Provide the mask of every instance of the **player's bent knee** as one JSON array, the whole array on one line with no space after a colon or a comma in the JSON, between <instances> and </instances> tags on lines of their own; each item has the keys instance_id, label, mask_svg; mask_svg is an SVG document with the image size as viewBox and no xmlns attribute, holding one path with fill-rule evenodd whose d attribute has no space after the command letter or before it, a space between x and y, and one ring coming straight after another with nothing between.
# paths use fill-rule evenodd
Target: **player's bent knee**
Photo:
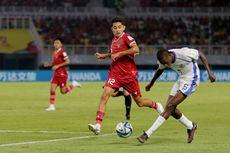
<instances>
[{"instance_id":1,"label":"player's bent knee","mask_svg":"<svg viewBox=\"0 0 230 153\"><path fill-rule=\"evenodd\" d=\"M144 105L142 102L138 101L139 102L136 101L137 106L139 107L143 107Z\"/></svg>"},{"instance_id":2,"label":"player's bent knee","mask_svg":"<svg viewBox=\"0 0 230 153\"><path fill-rule=\"evenodd\" d=\"M171 112L171 117L172 115L175 119L179 119L180 117L175 111L175 110Z\"/></svg>"},{"instance_id":3,"label":"player's bent knee","mask_svg":"<svg viewBox=\"0 0 230 153\"><path fill-rule=\"evenodd\" d=\"M61 94L63 95L67 93L69 91L65 88L61 88L60 91Z\"/></svg>"},{"instance_id":4,"label":"player's bent knee","mask_svg":"<svg viewBox=\"0 0 230 153\"><path fill-rule=\"evenodd\" d=\"M144 104L141 98L139 97L133 97L133 98L136 103L138 107L143 107L144 105Z\"/></svg>"},{"instance_id":5,"label":"player's bent knee","mask_svg":"<svg viewBox=\"0 0 230 153\"><path fill-rule=\"evenodd\" d=\"M62 95L66 94L66 91L62 91L61 89L61 94L64 94Z\"/></svg>"}]
</instances>

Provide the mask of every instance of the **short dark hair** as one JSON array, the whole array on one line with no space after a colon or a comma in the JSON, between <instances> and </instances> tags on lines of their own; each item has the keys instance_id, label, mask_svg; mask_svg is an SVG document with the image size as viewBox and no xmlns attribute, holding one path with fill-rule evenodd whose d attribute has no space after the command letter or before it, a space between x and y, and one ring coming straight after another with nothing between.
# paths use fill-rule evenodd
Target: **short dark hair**
<instances>
[{"instance_id":1,"label":"short dark hair","mask_svg":"<svg viewBox=\"0 0 230 153\"><path fill-rule=\"evenodd\" d=\"M160 61L162 61L164 57L168 55L168 51L166 49L162 48L161 47L158 51L156 56L157 56L158 61L162 62Z\"/></svg>"},{"instance_id":2,"label":"short dark hair","mask_svg":"<svg viewBox=\"0 0 230 153\"><path fill-rule=\"evenodd\" d=\"M61 37L57 37L53 40L56 41L54 40L58 40L62 43L63 43L63 39Z\"/></svg>"},{"instance_id":3,"label":"short dark hair","mask_svg":"<svg viewBox=\"0 0 230 153\"><path fill-rule=\"evenodd\" d=\"M116 17L114 18L113 18L111 22L111 27L113 24L114 23L119 22L123 24L121 25L125 25L125 22L123 18L121 17Z\"/></svg>"}]
</instances>

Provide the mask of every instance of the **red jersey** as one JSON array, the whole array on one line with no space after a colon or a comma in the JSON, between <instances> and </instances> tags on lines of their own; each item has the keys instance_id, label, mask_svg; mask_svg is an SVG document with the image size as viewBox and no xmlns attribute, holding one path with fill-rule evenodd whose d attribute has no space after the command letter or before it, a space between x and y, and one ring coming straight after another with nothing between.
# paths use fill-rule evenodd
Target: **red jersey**
<instances>
[{"instance_id":1,"label":"red jersey","mask_svg":"<svg viewBox=\"0 0 230 153\"><path fill-rule=\"evenodd\" d=\"M138 71L137 70L136 65L134 61L134 55L126 55L124 56L116 58L118 59L112 60L110 67L110 72L116 75L124 76L131 75L136 76ZM124 51L130 49L131 44L135 43L135 39L130 36L129 34L125 33L124 33L118 38L113 38L111 45L111 54L112 54Z\"/></svg>"},{"instance_id":2,"label":"red jersey","mask_svg":"<svg viewBox=\"0 0 230 153\"><path fill-rule=\"evenodd\" d=\"M53 52L52 57L52 62L53 66L56 65L63 63L68 58L67 54L64 50L60 48L61 49L57 49L59 50ZM66 66L62 66L55 70L54 75L54 76L61 77L67 77L67 70Z\"/></svg>"}]
</instances>

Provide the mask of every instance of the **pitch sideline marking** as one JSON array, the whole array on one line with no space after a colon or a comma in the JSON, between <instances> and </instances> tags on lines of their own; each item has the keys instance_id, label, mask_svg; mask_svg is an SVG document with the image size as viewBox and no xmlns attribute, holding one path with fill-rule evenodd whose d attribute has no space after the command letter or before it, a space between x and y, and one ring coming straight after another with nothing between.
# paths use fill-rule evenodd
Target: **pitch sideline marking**
<instances>
[{"instance_id":1,"label":"pitch sideline marking","mask_svg":"<svg viewBox=\"0 0 230 153\"><path fill-rule=\"evenodd\" d=\"M18 130L0 130L0 133L46 133L61 134L70 134L85 133L93 133L91 132L74 132L60 131L44 131L46 130L39 131L30 131L20 130L22 131Z\"/></svg>"},{"instance_id":2,"label":"pitch sideline marking","mask_svg":"<svg viewBox=\"0 0 230 153\"><path fill-rule=\"evenodd\" d=\"M112 135L114 135L114 133L109 133L107 134L106 134L95 136L96 135L92 136L88 136L76 137L64 138L56 139L44 140L38 141L22 142L15 143L5 144L1 144L0 147L4 147L15 146L21 145L34 144L44 143L55 142L66 141L71 140L75 140L84 139L98 137L104 137Z\"/></svg>"}]
</instances>

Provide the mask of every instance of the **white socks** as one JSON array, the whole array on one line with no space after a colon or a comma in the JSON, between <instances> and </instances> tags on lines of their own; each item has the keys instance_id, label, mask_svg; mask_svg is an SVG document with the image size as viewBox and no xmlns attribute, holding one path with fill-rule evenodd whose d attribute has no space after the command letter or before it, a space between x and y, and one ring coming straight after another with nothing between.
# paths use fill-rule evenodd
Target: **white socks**
<instances>
[{"instance_id":1,"label":"white socks","mask_svg":"<svg viewBox=\"0 0 230 153\"><path fill-rule=\"evenodd\" d=\"M149 138L151 134L155 131L165 122L165 118L160 115L149 129L145 132L148 136Z\"/></svg>"},{"instance_id":2,"label":"white socks","mask_svg":"<svg viewBox=\"0 0 230 153\"><path fill-rule=\"evenodd\" d=\"M192 121L190 121L187 117L182 114L181 118L177 120L180 122L185 126L188 128L186 129L192 129L193 127Z\"/></svg>"},{"instance_id":3,"label":"white socks","mask_svg":"<svg viewBox=\"0 0 230 153\"><path fill-rule=\"evenodd\" d=\"M152 132L153 133L165 122L165 118L160 115L148 130L144 132L148 135L149 138L151 134L152 136ZM193 124L192 121L190 121L187 117L182 114L181 118L177 120L187 127L187 129L191 129L193 128Z\"/></svg>"},{"instance_id":4,"label":"white socks","mask_svg":"<svg viewBox=\"0 0 230 153\"><path fill-rule=\"evenodd\" d=\"M96 122L95 126L98 130L99 129L101 128L101 124L97 123Z\"/></svg>"}]
</instances>

